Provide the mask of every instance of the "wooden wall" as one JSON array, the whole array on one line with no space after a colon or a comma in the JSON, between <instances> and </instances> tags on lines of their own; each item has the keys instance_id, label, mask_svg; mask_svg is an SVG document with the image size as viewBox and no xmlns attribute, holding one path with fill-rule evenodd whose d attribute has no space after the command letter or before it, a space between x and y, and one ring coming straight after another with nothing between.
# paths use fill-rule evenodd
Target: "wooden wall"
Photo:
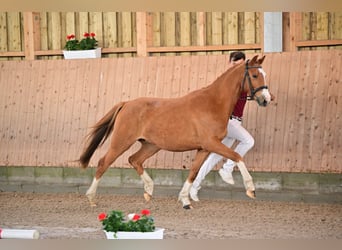
<instances>
[{"instance_id":1,"label":"wooden wall","mask_svg":"<svg viewBox=\"0 0 342 250\"><path fill-rule=\"evenodd\" d=\"M83 146L83 140L89 128L117 102L142 96L169 97L177 97L209 84L225 71L228 60L227 55L208 55L202 56L147 57L135 58L109 58L82 60L58 60L6 61L0 62L0 165L11 166L78 166L74 161L78 158ZM247 167L253 171L276 172L280 171L303 172L333 172L342 173L342 135L340 131L342 126L342 87L341 82L342 50L321 50L267 54L264 66L271 92L276 95L276 101L267 108L258 107L255 102L248 102L245 114L245 126L255 138L255 146L246 156ZM148 168L176 169L189 168L194 152L176 153L161 151L146 162ZM129 167L127 157L138 148L138 143L115 162L114 167ZM91 164L95 166L107 143L92 159Z\"/></svg>"}]
</instances>

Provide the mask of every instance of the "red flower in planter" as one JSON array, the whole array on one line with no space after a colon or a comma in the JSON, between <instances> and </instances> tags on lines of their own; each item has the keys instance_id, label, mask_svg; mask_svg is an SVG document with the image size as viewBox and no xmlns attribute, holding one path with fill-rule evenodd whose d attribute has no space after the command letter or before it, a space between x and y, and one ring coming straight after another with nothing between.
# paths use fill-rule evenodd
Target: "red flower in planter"
<instances>
[{"instance_id":1,"label":"red flower in planter","mask_svg":"<svg viewBox=\"0 0 342 250\"><path fill-rule=\"evenodd\" d=\"M89 50L97 48L98 44L98 42L95 38L95 33L92 32L92 33L85 32L83 36L85 37L81 40L77 40L74 34L67 35L67 40L66 44L64 48L66 50Z\"/></svg>"},{"instance_id":2,"label":"red flower in planter","mask_svg":"<svg viewBox=\"0 0 342 250\"><path fill-rule=\"evenodd\" d=\"M141 211L142 216L143 215L148 216L150 215L150 211L147 209L145 209Z\"/></svg>"},{"instance_id":3,"label":"red flower in planter","mask_svg":"<svg viewBox=\"0 0 342 250\"><path fill-rule=\"evenodd\" d=\"M102 220L106 219L107 215L104 213L102 213L98 215L98 220L100 221L104 221Z\"/></svg>"},{"instance_id":4,"label":"red flower in planter","mask_svg":"<svg viewBox=\"0 0 342 250\"><path fill-rule=\"evenodd\" d=\"M140 219L140 215L136 214L135 214L132 219L132 221L136 221Z\"/></svg>"}]
</instances>

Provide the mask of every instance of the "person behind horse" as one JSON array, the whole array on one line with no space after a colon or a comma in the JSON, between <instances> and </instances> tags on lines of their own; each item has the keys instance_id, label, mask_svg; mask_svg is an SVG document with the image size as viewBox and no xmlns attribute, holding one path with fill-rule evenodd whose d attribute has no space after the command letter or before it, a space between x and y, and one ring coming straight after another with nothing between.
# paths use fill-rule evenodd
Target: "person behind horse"
<instances>
[{"instance_id":1,"label":"person behind horse","mask_svg":"<svg viewBox=\"0 0 342 250\"><path fill-rule=\"evenodd\" d=\"M238 153L243 157L254 145L254 139L250 133L242 126L242 121L243 113L247 99L247 93L242 91L240 98L235 105L234 110L230 117L227 127L227 133L226 137L221 142L230 148L237 139L238 143L234 151ZM199 186L205 177L223 157L215 153L211 153L202 165L192 186L190 190L190 197L195 201L199 201L198 195L198 191L201 187ZM219 171L220 176L225 182L229 184L234 185L234 180L232 174L235 164L232 160L228 159L223 166ZM244 62L246 58L245 53L237 51L230 54L229 61L229 67Z\"/></svg>"}]
</instances>

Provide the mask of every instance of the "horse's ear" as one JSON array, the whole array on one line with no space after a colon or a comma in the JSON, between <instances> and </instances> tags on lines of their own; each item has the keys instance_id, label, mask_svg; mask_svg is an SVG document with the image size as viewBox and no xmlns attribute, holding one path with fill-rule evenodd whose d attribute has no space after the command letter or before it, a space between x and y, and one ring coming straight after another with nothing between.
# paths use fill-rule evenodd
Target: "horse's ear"
<instances>
[{"instance_id":1,"label":"horse's ear","mask_svg":"<svg viewBox=\"0 0 342 250\"><path fill-rule=\"evenodd\" d=\"M260 66L262 64L265 58L265 54L263 57L257 60L257 62Z\"/></svg>"},{"instance_id":2,"label":"horse's ear","mask_svg":"<svg viewBox=\"0 0 342 250\"><path fill-rule=\"evenodd\" d=\"M258 57L258 55L255 56L251 59L250 64L253 65L255 64Z\"/></svg>"}]
</instances>

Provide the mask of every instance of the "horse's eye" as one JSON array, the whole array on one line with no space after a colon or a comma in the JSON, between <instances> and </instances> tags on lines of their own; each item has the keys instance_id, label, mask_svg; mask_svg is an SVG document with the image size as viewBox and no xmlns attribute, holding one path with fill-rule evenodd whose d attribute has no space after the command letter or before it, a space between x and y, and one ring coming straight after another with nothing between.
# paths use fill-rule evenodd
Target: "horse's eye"
<instances>
[{"instance_id":1,"label":"horse's eye","mask_svg":"<svg viewBox=\"0 0 342 250\"><path fill-rule=\"evenodd\" d=\"M258 75L254 74L251 76L256 79L258 77L256 76Z\"/></svg>"}]
</instances>

